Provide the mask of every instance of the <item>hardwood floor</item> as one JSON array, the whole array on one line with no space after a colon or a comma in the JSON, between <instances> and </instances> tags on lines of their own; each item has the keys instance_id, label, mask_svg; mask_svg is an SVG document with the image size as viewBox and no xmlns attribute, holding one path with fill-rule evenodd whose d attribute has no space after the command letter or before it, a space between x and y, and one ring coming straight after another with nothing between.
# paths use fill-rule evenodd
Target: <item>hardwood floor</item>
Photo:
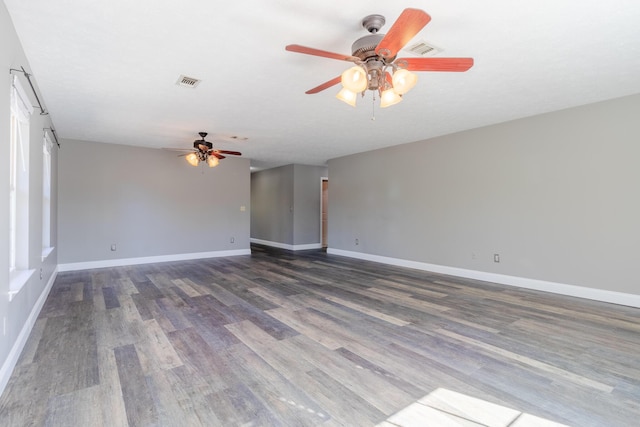
<instances>
[{"instance_id":1,"label":"hardwood floor","mask_svg":"<svg viewBox=\"0 0 640 427\"><path fill-rule=\"evenodd\" d=\"M334 256L318 251L291 252L255 246L253 255L60 273L43 308L0 403L0 424L4 426L338 426L456 425L465 426L535 426L564 424L574 426L633 426L640 420L640 309L542 293Z\"/></svg>"}]
</instances>

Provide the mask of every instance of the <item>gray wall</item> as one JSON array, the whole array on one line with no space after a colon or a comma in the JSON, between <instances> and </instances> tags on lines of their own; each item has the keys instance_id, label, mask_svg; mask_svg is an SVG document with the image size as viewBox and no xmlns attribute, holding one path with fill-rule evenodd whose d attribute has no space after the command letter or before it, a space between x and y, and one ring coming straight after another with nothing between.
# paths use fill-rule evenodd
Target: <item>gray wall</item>
<instances>
[{"instance_id":1,"label":"gray wall","mask_svg":"<svg viewBox=\"0 0 640 427\"><path fill-rule=\"evenodd\" d=\"M320 244L320 218L321 178L327 175L327 168L319 166L299 165L295 164L254 172L251 176L251 200L252 204L251 221L251 238L288 245Z\"/></svg>"},{"instance_id":2,"label":"gray wall","mask_svg":"<svg viewBox=\"0 0 640 427\"><path fill-rule=\"evenodd\" d=\"M301 165L294 165L294 213L293 223L294 233L294 245L299 245L320 243L321 193L321 179L328 176L328 172L326 167L317 166Z\"/></svg>"},{"instance_id":3,"label":"gray wall","mask_svg":"<svg viewBox=\"0 0 640 427\"><path fill-rule=\"evenodd\" d=\"M241 158L228 158L212 169L201 163L198 167L192 167L174 152L121 145L66 140L60 154L59 234L60 238L59 263L69 263L243 249L249 249L250 180L249 160ZM116 252L110 250L111 244L116 244ZM232 236L236 243L229 242Z\"/></svg>"},{"instance_id":4,"label":"gray wall","mask_svg":"<svg viewBox=\"0 0 640 427\"><path fill-rule=\"evenodd\" d=\"M0 293L0 392L6 375L10 373L11 364L10 355L17 358L17 354L10 354L11 350L20 348L20 340L25 339L35 318L29 318L30 314L37 315L37 305L43 301L48 284L52 281L57 263L57 235L56 228L57 190L57 163L58 149L54 146L52 153L51 234L51 244L55 249L43 260L42 241L42 152L43 128L51 127L51 119L49 115L40 115L40 110L36 109L30 120L29 177L29 245L28 268L36 270L17 295L9 301L9 225L9 184L10 94L12 77L8 69L24 67L32 73L3 2L0 2L0 68L4 76L0 93L0 170L0 224ZM19 75L22 84L32 101L33 105L37 105L27 81ZM32 78L37 87L37 73ZM42 103L46 101L40 96Z\"/></svg>"},{"instance_id":5,"label":"gray wall","mask_svg":"<svg viewBox=\"0 0 640 427\"><path fill-rule=\"evenodd\" d=\"M537 116L410 144L330 160L329 239L331 248L420 262L640 295L637 267L640 256L640 119L640 95L623 98ZM493 263L493 253L500 253L501 263Z\"/></svg>"},{"instance_id":6,"label":"gray wall","mask_svg":"<svg viewBox=\"0 0 640 427\"><path fill-rule=\"evenodd\" d=\"M251 238L293 245L293 223L294 197L293 187L294 171L293 164L251 173L251 202L252 206L251 217Z\"/></svg>"}]
</instances>

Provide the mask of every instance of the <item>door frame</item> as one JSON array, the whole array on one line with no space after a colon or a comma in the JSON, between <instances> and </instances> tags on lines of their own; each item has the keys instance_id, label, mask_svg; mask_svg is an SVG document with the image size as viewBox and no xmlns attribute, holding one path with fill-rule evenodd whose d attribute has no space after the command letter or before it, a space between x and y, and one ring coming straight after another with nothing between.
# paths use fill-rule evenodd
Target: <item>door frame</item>
<instances>
[{"instance_id":1,"label":"door frame","mask_svg":"<svg viewBox=\"0 0 640 427\"><path fill-rule=\"evenodd\" d=\"M329 179L328 177L321 177L320 182L320 232L319 241L322 249L323 247L324 249L323 242L323 220L322 218L324 204L323 206L323 185L326 180L327 184L327 188ZM328 204L328 195L327 197L327 206ZM327 248L328 246L328 237L327 239ZM328 224L328 216L327 218L327 226Z\"/></svg>"}]
</instances>

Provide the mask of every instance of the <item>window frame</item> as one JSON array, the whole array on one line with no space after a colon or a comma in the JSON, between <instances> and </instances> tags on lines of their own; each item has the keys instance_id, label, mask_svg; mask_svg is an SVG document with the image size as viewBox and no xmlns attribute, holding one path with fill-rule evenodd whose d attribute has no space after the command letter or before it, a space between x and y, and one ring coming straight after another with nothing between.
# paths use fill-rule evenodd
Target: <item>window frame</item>
<instances>
[{"instance_id":1,"label":"window frame","mask_svg":"<svg viewBox=\"0 0 640 427\"><path fill-rule=\"evenodd\" d=\"M51 161L52 163L51 154L53 147L53 143L47 131L45 129L43 137L43 153L42 172L43 176L42 197L42 259L45 259L53 249L51 242L51 186L52 176Z\"/></svg>"},{"instance_id":2,"label":"window frame","mask_svg":"<svg viewBox=\"0 0 640 427\"><path fill-rule=\"evenodd\" d=\"M17 293L30 278L34 270L29 270L29 192L30 188L29 175L30 158L29 154L30 142L29 134L30 126L30 118L34 109L17 76L14 74L12 81L10 115L10 165L9 222L9 261L10 295Z\"/></svg>"}]
</instances>

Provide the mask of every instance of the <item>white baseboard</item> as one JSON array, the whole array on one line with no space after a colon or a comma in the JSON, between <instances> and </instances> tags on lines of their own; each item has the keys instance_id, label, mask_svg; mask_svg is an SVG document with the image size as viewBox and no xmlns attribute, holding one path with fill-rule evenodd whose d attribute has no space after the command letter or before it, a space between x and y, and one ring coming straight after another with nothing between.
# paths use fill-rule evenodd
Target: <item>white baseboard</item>
<instances>
[{"instance_id":1,"label":"white baseboard","mask_svg":"<svg viewBox=\"0 0 640 427\"><path fill-rule=\"evenodd\" d=\"M30 334L41 310L57 277L58 269L55 268L50 278L31 311L17 338L0 370L0 394L1 396L6 387Z\"/></svg>"},{"instance_id":2,"label":"white baseboard","mask_svg":"<svg viewBox=\"0 0 640 427\"><path fill-rule=\"evenodd\" d=\"M206 252L178 254L120 259L92 261L86 262L59 264L57 270L61 272L101 268L123 266L164 262L179 261L199 259L221 257L244 255L251 255L251 249L240 249L238 250L230 250Z\"/></svg>"},{"instance_id":3,"label":"white baseboard","mask_svg":"<svg viewBox=\"0 0 640 427\"><path fill-rule=\"evenodd\" d=\"M419 262L338 249L327 248L327 253L337 255L365 260L426 271L495 283L570 296L640 308L640 295L579 286L514 276L478 271Z\"/></svg>"},{"instance_id":4,"label":"white baseboard","mask_svg":"<svg viewBox=\"0 0 640 427\"><path fill-rule=\"evenodd\" d=\"M298 250L302 250L321 249L322 247L321 243L317 243L298 245L293 245L282 243L263 240L259 239L251 238L250 241L252 243L264 245L273 247L295 251Z\"/></svg>"}]
</instances>

